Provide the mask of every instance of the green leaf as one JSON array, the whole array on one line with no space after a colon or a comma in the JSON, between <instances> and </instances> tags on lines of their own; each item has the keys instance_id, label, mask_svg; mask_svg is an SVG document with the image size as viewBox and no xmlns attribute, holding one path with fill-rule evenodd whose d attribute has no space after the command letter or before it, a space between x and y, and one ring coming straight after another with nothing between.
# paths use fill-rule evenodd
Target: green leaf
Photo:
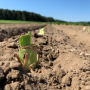
<instances>
[{"instance_id":1,"label":"green leaf","mask_svg":"<svg viewBox=\"0 0 90 90\"><path fill-rule=\"evenodd\" d=\"M84 31L86 27L84 27L83 29Z\"/></svg>"},{"instance_id":2,"label":"green leaf","mask_svg":"<svg viewBox=\"0 0 90 90\"><path fill-rule=\"evenodd\" d=\"M89 33L89 28L88 31Z\"/></svg>"},{"instance_id":3,"label":"green leaf","mask_svg":"<svg viewBox=\"0 0 90 90\"><path fill-rule=\"evenodd\" d=\"M43 28L39 30L41 31L40 32L44 31L44 28Z\"/></svg>"},{"instance_id":4,"label":"green leaf","mask_svg":"<svg viewBox=\"0 0 90 90\"><path fill-rule=\"evenodd\" d=\"M32 43L32 36L31 32L28 32L28 35L22 35L20 38L20 46L25 46L33 44Z\"/></svg>"},{"instance_id":5,"label":"green leaf","mask_svg":"<svg viewBox=\"0 0 90 90\"><path fill-rule=\"evenodd\" d=\"M39 30L41 31L37 34L41 35L44 35L44 28L43 28Z\"/></svg>"}]
</instances>

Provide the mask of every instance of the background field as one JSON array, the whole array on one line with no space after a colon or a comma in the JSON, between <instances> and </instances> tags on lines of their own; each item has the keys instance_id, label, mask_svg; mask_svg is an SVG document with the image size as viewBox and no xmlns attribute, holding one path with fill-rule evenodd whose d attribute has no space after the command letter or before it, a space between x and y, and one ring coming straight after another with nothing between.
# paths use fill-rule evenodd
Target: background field
<instances>
[{"instance_id":1,"label":"background field","mask_svg":"<svg viewBox=\"0 0 90 90\"><path fill-rule=\"evenodd\" d=\"M41 22L29 21L24 21L12 20L0 20L0 23L34 23L45 24L45 22Z\"/></svg>"}]
</instances>

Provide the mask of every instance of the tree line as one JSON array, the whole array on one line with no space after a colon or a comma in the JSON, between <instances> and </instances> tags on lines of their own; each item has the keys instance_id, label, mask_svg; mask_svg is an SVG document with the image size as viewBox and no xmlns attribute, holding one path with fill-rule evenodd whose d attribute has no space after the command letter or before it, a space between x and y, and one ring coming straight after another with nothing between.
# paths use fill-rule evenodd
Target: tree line
<instances>
[{"instance_id":1,"label":"tree line","mask_svg":"<svg viewBox=\"0 0 90 90\"><path fill-rule=\"evenodd\" d=\"M0 9L0 20L16 20L27 21L31 21L44 22L48 22L52 24L52 23L55 24L59 24L72 25L79 25L90 26L90 22L68 22L66 21L53 19L52 17L46 17L39 14L33 13L34 12L20 11L12 10L4 9Z\"/></svg>"},{"instance_id":2,"label":"tree line","mask_svg":"<svg viewBox=\"0 0 90 90\"><path fill-rule=\"evenodd\" d=\"M28 21L32 21L45 22L57 22L55 21L60 22L59 20L55 20L51 17L48 17L42 16L39 14L34 13L32 12L22 11L18 11L5 9L0 9L0 20L17 20Z\"/></svg>"}]
</instances>

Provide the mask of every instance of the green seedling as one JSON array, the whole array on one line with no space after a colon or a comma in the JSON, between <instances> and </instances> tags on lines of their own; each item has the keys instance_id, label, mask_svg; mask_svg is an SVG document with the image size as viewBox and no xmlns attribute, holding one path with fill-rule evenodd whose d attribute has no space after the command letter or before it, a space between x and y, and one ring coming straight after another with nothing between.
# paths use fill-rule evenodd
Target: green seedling
<instances>
[{"instance_id":1,"label":"green seedling","mask_svg":"<svg viewBox=\"0 0 90 90\"><path fill-rule=\"evenodd\" d=\"M89 28L88 31L89 33Z\"/></svg>"},{"instance_id":2,"label":"green seedling","mask_svg":"<svg viewBox=\"0 0 90 90\"><path fill-rule=\"evenodd\" d=\"M31 45L32 43L32 36L31 32L28 32L28 35L22 35L20 38L20 47L25 46Z\"/></svg>"},{"instance_id":3,"label":"green seedling","mask_svg":"<svg viewBox=\"0 0 90 90\"><path fill-rule=\"evenodd\" d=\"M44 35L44 28L43 28L39 30L41 31L37 34L40 35Z\"/></svg>"},{"instance_id":4,"label":"green seedling","mask_svg":"<svg viewBox=\"0 0 90 90\"><path fill-rule=\"evenodd\" d=\"M85 30L87 28L85 27L82 29Z\"/></svg>"},{"instance_id":5,"label":"green seedling","mask_svg":"<svg viewBox=\"0 0 90 90\"><path fill-rule=\"evenodd\" d=\"M32 36L31 32L28 32L28 35L22 35L20 38L20 46L19 53L18 60L26 71L28 71L36 67L38 58L37 49L36 45L32 44Z\"/></svg>"}]
</instances>

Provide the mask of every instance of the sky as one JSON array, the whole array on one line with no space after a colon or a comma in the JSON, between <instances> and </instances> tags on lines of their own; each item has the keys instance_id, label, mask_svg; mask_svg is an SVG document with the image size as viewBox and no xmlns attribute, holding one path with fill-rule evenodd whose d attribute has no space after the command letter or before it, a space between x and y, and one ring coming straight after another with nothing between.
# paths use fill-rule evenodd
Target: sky
<instances>
[{"instance_id":1,"label":"sky","mask_svg":"<svg viewBox=\"0 0 90 90\"><path fill-rule=\"evenodd\" d=\"M70 22L70 21L74 22L85 21L90 21L90 0L0 0L0 9L4 9L15 10L25 11L32 12L39 14L43 16L49 17L53 17L54 19L63 20Z\"/></svg>"}]
</instances>

